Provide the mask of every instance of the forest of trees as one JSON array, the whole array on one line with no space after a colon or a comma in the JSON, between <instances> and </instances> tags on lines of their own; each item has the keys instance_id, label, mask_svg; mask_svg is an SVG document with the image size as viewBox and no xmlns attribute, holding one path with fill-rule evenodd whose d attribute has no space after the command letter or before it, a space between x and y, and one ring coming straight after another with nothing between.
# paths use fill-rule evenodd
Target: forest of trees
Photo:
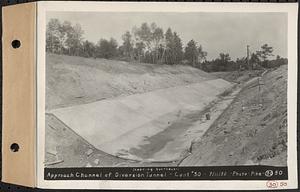
<instances>
[{"instance_id":1,"label":"forest of trees","mask_svg":"<svg viewBox=\"0 0 300 192\"><path fill-rule=\"evenodd\" d=\"M226 71L250 69L255 69L263 67L276 67L283 64L287 64L287 59L278 56L273 60L269 60L270 56L273 56L273 48L266 44L262 45L261 49L252 54L247 62L247 57L239 58L233 61L227 53L220 53L219 57L210 61L206 60L207 52L203 51L203 47L194 40L190 40L185 47L178 33L169 28L165 31L154 23L143 23L138 27L134 27L131 31L126 31L122 36L122 44L118 46L118 42L114 38L106 39L101 39L96 43L91 42L83 38L84 32L79 24L72 25L72 23L68 21L61 22L57 19L52 19L47 23L46 40L46 50L48 53L61 54L73 56L78 56L90 58L100 58L142 62L156 64L169 64L167 65L182 64L189 65L209 72L214 71Z\"/></svg>"}]
</instances>

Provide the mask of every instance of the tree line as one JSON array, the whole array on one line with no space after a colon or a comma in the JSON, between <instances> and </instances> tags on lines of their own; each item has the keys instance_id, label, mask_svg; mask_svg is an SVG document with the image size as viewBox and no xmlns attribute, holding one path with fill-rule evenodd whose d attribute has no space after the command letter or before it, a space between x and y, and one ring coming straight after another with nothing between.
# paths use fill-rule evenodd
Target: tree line
<instances>
[{"instance_id":1,"label":"tree line","mask_svg":"<svg viewBox=\"0 0 300 192\"><path fill-rule=\"evenodd\" d=\"M260 48L261 49L254 52L247 58L248 57L237 58L234 62L231 58L227 52L227 54L221 53L220 52L219 57L210 61L205 61L199 64L198 68L208 72L225 71L247 70L252 70L266 68L275 68L280 66L281 65L288 64L288 62L287 58L283 58L278 55L277 55L275 59L270 59L271 56L275 56L273 54L273 48L267 44L263 44Z\"/></svg>"},{"instance_id":2,"label":"tree line","mask_svg":"<svg viewBox=\"0 0 300 192\"><path fill-rule=\"evenodd\" d=\"M118 45L117 41L113 38L108 39L100 39L96 44L87 40L82 39L84 32L79 24L73 25L68 21L61 22L57 19L52 19L47 23L46 40L46 51L51 53L87 57L112 59L135 60L142 62L157 64L179 64L184 61L192 65L196 65L200 61L205 61L207 53L203 50L201 45L197 46L197 43L193 40L189 41L184 50L182 41L178 33L169 28L164 32L162 28L157 26L155 23L147 24L149 23L143 23L138 27L133 27L132 32L126 31L122 36L122 44Z\"/></svg>"},{"instance_id":3,"label":"tree line","mask_svg":"<svg viewBox=\"0 0 300 192\"><path fill-rule=\"evenodd\" d=\"M269 56L272 56L273 48L265 44L256 53L252 53L251 58L240 58L233 62L228 54L220 53L220 57L210 61L206 59L207 53L202 46L192 39L184 46L178 33L169 28L165 31L154 23L143 23L138 27L133 27L131 31L126 31L122 36L122 44L118 46L118 42L114 38L106 39L102 38L96 43L91 42L83 38L84 32L79 24L72 25L72 23L68 21L61 22L57 19L50 19L47 25L46 36L46 51L50 53L61 54L73 56L78 56L90 58L100 58L142 62L156 64L166 64L170 65L179 64L184 64L199 68L206 71L224 71L254 68L258 66L266 67L270 67L272 62L268 60ZM281 63L282 58L277 58L277 64Z\"/></svg>"}]
</instances>

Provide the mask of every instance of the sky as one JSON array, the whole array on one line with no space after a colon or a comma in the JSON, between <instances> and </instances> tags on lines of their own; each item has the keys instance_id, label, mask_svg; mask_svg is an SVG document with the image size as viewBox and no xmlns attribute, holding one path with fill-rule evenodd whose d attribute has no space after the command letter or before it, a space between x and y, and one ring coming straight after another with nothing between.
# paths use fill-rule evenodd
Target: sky
<instances>
[{"instance_id":1,"label":"sky","mask_svg":"<svg viewBox=\"0 0 300 192\"><path fill-rule=\"evenodd\" d=\"M84 39L91 41L96 43L101 38L109 39L112 37L118 41L119 45L122 43L121 37L127 31L131 31L134 26L138 27L145 22L150 23L154 22L165 31L169 27L174 31L178 33L183 42L184 46L192 39L196 41L208 53L207 60L216 59L220 53L229 53L230 57L234 59L246 56L246 46L250 45L250 52L254 52L260 48L265 43L273 47L273 54L283 57L287 57L287 13L211 13L207 12L191 13L163 13L147 12L143 13L135 12L122 12L124 13L110 12L47 12L47 21L52 18L56 18L62 21L69 21L73 24L79 23L84 31Z\"/></svg>"}]
</instances>

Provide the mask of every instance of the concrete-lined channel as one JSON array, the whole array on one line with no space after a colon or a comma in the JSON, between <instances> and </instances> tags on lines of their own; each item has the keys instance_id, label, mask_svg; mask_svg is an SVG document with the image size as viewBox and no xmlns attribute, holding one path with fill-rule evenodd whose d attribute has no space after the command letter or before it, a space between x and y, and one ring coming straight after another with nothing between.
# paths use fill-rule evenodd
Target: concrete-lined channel
<instances>
[{"instance_id":1,"label":"concrete-lined channel","mask_svg":"<svg viewBox=\"0 0 300 192\"><path fill-rule=\"evenodd\" d=\"M218 98L218 95L231 88L234 85L222 79L215 79L189 85L173 87L150 92L111 99L92 103L53 110L48 112L53 114L84 139L97 148L115 156L144 161L169 161L180 158L189 145L194 136L199 136L192 130L197 130L197 125L202 118L201 114L206 107ZM207 128L203 124L198 131L198 135ZM213 121L214 115L213 115L210 121Z\"/></svg>"}]
</instances>

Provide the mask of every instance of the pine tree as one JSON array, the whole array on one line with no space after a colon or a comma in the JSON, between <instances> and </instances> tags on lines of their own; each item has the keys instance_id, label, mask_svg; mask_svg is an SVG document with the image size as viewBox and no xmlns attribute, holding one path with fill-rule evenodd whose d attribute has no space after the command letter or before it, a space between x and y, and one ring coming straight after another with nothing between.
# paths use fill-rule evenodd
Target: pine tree
<instances>
[{"instance_id":1,"label":"pine tree","mask_svg":"<svg viewBox=\"0 0 300 192\"><path fill-rule=\"evenodd\" d=\"M109 59L115 57L117 55L118 51L117 49L118 47L117 41L115 39L111 38L109 41L105 39L100 39L100 40L97 45L97 57Z\"/></svg>"},{"instance_id":2,"label":"pine tree","mask_svg":"<svg viewBox=\"0 0 300 192\"><path fill-rule=\"evenodd\" d=\"M181 63L183 58L183 52L182 43L180 38L175 31L173 34L173 39L174 43L173 44L174 46L172 50L173 52L174 58L174 62L177 64Z\"/></svg>"},{"instance_id":3,"label":"pine tree","mask_svg":"<svg viewBox=\"0 0 300 192\"><path fill-rule=\"evenodd\" d=\"M171 29L169 27L165 34L165 39L166 45L164 57L165 57L165 63L168 64L174 64L174 57L173 53L174 43L174 37Z\"/></svg>"},{"instance_id":4,"label":"pine tree","mask_svg":"<svg viewBox=\"0 0 300 192\"><path fill-rule=\"evenodd\" d=\"M199 54L197 46L195 41L194 40L190 40L187 44L186 48L185 49L185 59L188 60L189 64L195 67L196 67L196 66L198 62L198 58Z\"/></svg>"},{"instance_id":5,"label":"pine tree","mask_svg":"<svg viewBox=\"0 0 300 192\"><path fill-rule=\"evenodd\" d=\"M163 29L156 26L157 25L153 23L151 26L152 30L152 50L151 50L153 54L152 55L152 61L153 63L157 63L160 58L159 50L163 42L164 36Z\"/></svg>"},{"instance_id":6,"label":"pine tree","mask_svg":"<svg viewBox=\"0 0 300 192\"><path fill-rule=\"evenodd\" d=\"M263 44L265 45L261 46L261 50L256 52L257 56L261 59L262 59L262 66L265 67L269 67L268 64L268 58L269 56L273 56L272 51L273 53L273 49L270 45L269 47L268 44Z\"/></svg>"}]
</instances>

